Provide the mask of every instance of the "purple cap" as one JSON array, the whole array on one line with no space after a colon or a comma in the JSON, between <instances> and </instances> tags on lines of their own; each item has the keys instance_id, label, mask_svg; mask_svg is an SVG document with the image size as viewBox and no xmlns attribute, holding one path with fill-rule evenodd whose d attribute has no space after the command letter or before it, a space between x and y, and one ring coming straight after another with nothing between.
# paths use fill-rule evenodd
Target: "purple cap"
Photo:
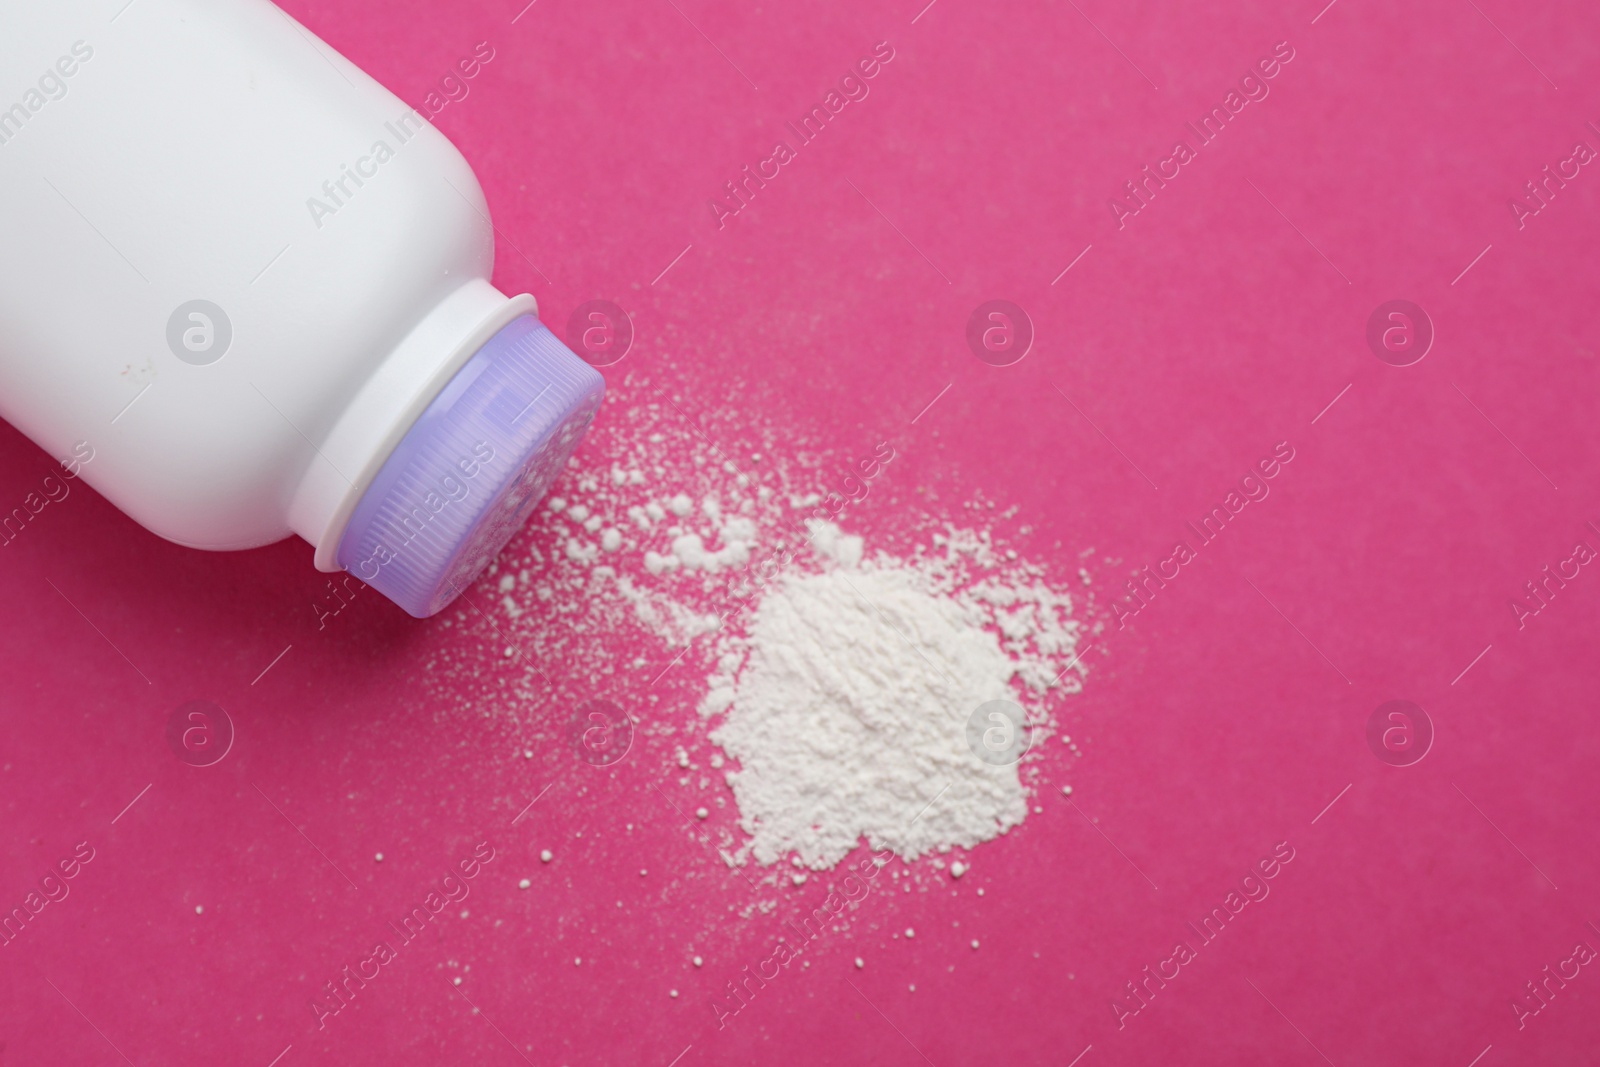
<instances>
[{"instance_id":1,"label":"purple cap","mask_svg":"<svg viewBox=\"0 0 1600 1067\"><path fill-rule=\"evenodd\" d=\"M563 345L537 318L525 314L499 330L453 377L401 440L356 506L337 550L338 564L420 619L437 613L468 586L518 530L560 472L595 415L605 389L602 376Z\"/></svg>"}]
</instances>

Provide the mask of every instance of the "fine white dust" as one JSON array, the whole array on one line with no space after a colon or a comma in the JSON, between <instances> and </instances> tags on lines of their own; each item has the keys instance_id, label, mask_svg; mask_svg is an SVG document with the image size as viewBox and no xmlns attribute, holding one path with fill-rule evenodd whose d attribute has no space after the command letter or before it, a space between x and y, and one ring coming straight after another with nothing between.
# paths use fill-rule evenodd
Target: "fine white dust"
<instances>
[{"instance_id":1,"label":"fine white dust","mask_svg":"<svg viewBox=\"0 0 1600 1067\"><path fill-rule=\"evenodd\" d=\"M1038 756L1064 701L1080 691L1088 670L1076 653L1092 630L1083 617L1086 571L1075 592L1001 539L992 509L958 525L924 516L867 539L830 487L825 458L772 435L734 461L662 404L616 407L605 467L584 467L576 456L525 533L492 565L486 582L497 594L496 629L526 669L501 700L524 725L515 749L528 752L563 709L600 695L629 708L638 734L666 742L673 783L692 795L685 804L729 865L791 863L825 871L865 841L909 861L930 852L972 849L1024 822L1039 775ZM995 765L976 758L967 743L970 712L994 698L1019 704L1032 730L1033 746L1019 764ZM857 472L858 484L895 479L894 448L884 444ZM450 692L452 663L435 663L440 693ZM457 606L453 625L469 625L474 608ZM949 875L959 879L970 865L955 861Z\"/></svg>"}]
</instances>

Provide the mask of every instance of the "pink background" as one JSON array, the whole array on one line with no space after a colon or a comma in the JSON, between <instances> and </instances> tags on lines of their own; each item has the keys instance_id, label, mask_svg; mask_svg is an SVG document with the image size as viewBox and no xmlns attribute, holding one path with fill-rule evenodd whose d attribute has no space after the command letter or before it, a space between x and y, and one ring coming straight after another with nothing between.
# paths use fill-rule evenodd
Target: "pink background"
<instances>
[{"instance_id":1,"label":"pink background","mask_svg":"<svg viewBox=\"0 0 1600 1067\"><path fill-rule=\"evenodd\" d=\"M435 121L477 167L501 234L496 282L535 294L553 328L590 298L618 300L639 329L581 459L605 467L623 432L614 412L667 390L719 445L741 455L767 426L848 459L888 438L901 455L851 521L870 535L916 510L943 519L981 493L1035 528L1017 542L1068 580L1091 545L1101 618L1129 571L1155 561L1277 441L1297 451L1272 488L1122 631L1110 622L1064 720L1085 756L1048 752L1044 810L977 851L967 878L921 877L914 893L874 893L720 1031L707 1001L824 896L828 879L752 894L662 801L675 776L670 742L645 734L618 767L597 770L572 758L559 699L516 720L490 712L524 668L500 656L497 631L467 607L418 623L368 592L320 632L311 605L325 590L302 542L215 556L161 543L85 488L46 510L0 556L4 717L0 905L9 910L80 840L96 857L0 957L1 1062L513 1064L973 1063L1436 1064L1591 1063L1600 1033L1600 973L1588 966L1520 1031L1510 1000L1581 940L1600 947L1600 851L1594 847L1600 576L1588 567L1519 632L1509 598L1596 533L1596 238L1600 176L1587 166L1521 231L1506 202L1600 121L1593 5L1449 0L1177 6L1087 0L997 8L964 0L795 6L668 0L623 6L508 0L288 0L291 13L413 105L481 40L497 57ZM320 1031L307 1002L481 840L497 849L471 891ZM720 231L706 202L881 40L896 56L821 137ZM1296 51L1270 88L1120 231L1106 202L1283 39ZM1282 840L1296 851L1271 888L1120 1030L1111 1000ZM203 769L178 762L163 737L172 709L193 698L222 704L238 729L227 759ZM1038 340L1015 367L986 367L964 345L967 315L995 297L1026 308ZM1389 699L1416 700L1438 731L1432 752L1412 767L1385 766L1366 745L1367 717ZM1366 348L1367 315L1394 297L1424 306L1438 334L1424 361L1394 369ZM9 510L47 474L49 457L0 427L0 502ZM644 718L692 717L691 670ZM439 658L482 662L470 685L429 676ZM581 692L585 661L543 665ZM771 914L737 914L761 896L780 898Z\"/></svg>"}]
</instances>

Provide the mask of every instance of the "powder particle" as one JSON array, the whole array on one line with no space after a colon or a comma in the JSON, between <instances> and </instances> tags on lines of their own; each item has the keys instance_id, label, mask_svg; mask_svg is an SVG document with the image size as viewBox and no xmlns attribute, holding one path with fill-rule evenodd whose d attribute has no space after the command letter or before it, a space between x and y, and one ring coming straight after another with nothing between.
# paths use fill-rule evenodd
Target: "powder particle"
<instances>
[{"instance_id":1,"label":"powder particle","mask_svg":"<svg viewBox=\"0 0 1600 1067\"><path fill-rule=\"evenodd\" d=\"M530 879L525 878L520 880L519 885L519 889L526 890L530 888L532 883Z\"/></svg>"},{"instance_id":2,"label":"powder particle","mask_svg":"<svg viewBox=\"0 0 1600 1067\"><path fill-rule=\"evenodd\" d=\"M652 550L645 553L645 566L648 572L653 575L660 575L669 571L675 570L680 566L680 562L676 556L671 554L663 555Z\"/></svg>"},{"instance_id":3,"label":"powder particle","mask_svg":"<svg viewBox=\"0 0 1600 1067\"><path fill-rule=\"evenodd\" d=\"M546 849L540 852L540 860L545 863L551 862L553 858L553 854L550 850Z\"/></svg>"},{"instance_id":4,"label":"powder particle","mask_svg":"<svg viewBox=\"0 0 1600 1067\"><path fill-rule=\"evenodd\" d=\"M956 861L951 864L949 873L952 878L957 879L961 878L968 869L966 865L959 861Z\"/></svg>"}]
</instances>

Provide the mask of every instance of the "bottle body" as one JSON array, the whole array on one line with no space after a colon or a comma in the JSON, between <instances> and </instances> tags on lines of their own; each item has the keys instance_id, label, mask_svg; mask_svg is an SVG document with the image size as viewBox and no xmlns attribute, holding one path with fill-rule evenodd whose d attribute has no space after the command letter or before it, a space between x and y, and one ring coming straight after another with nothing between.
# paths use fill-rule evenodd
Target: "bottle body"
<instances>
[{"instance_id":1,"label":"bottle body","mask_svg":"<svg viewBox=\"0 0 1600 1067\"><path fill-rule=\"evenodd\" d=\"M349 516L414 422L491 337L534 307L531 296L509 299L489 285L494 237L482 191L465 160L425 119L265 0L146 0L66 5L0 0L0 222L0 414L59 459L86 445L94 454L79 475L143 526L177 543L208 549L246 549L298 533L316 546L317 567L332 571ZM598 404L595 376L570 400Z\"/></svg>"}]
</instances>

